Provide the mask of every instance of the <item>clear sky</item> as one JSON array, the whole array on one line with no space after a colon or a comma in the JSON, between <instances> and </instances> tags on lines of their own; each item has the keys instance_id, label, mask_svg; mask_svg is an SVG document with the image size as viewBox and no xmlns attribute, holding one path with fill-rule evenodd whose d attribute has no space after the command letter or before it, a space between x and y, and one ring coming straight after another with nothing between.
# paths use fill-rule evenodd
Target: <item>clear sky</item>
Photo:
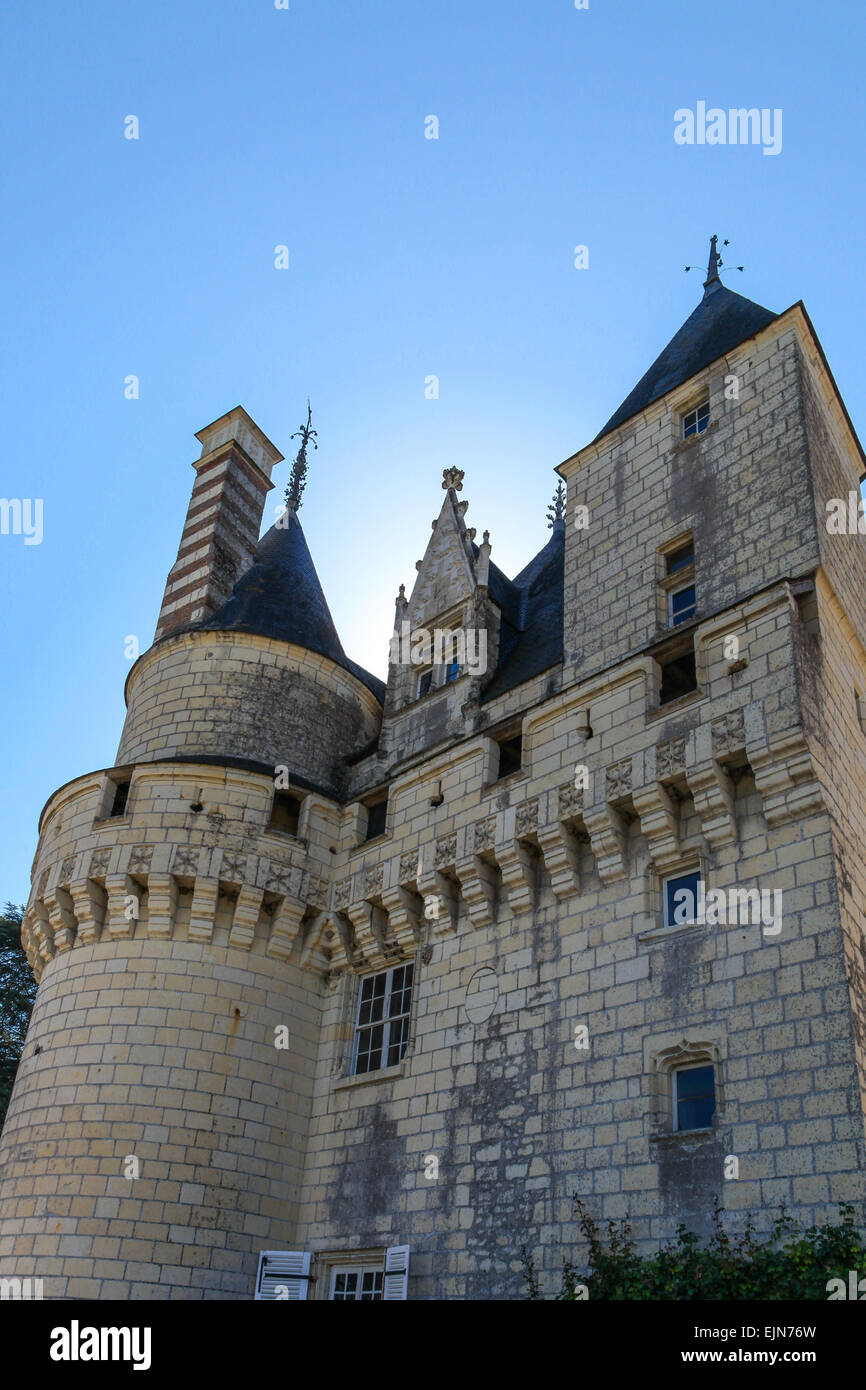
<instances>
[{"instance_id":1,"label":"clear sky","mask_svg":"<svg viewBox=\"0 0 866 1390\"><path fill-rule=\"evenodd\" d=\"M320 436L300 516L347 654L383 675L397 586L411 583L441 501L442 467L464 468L468 524L491 531L494 561L512 575L544 544L555 465L593 437L700 298L703 273L684 274L685 263L706 264L709 234L730 238L728 285L776 311L804 298L856 427L864 428L863 237L864 5L848 0L793 6L786 0L593 0L581 11L569 0L291 0L287 10L268 0L7 0L2 16L3 267L3 497L44 500L42 544L0 534L4 639L0 899L26 900L41 805L66 779L113 763L122 722L126 636L149 646L193 483L194 432L240 402L288 458L275 473L266 523L282 494L308 394ZM782 111L782 148L675 143L675 111L699 104ZM289 270L275 269L275 246L289 246ZM588 247L589 268L575 269L574 246ZM139 140L124 138L127 116L139 118ZM129 374L141 381L137 401L123 395ZM440 378L439 399L424 397L428 375ZM426 117L438 117L439 139L425 139Z\"/></svg>"}]
</instances>

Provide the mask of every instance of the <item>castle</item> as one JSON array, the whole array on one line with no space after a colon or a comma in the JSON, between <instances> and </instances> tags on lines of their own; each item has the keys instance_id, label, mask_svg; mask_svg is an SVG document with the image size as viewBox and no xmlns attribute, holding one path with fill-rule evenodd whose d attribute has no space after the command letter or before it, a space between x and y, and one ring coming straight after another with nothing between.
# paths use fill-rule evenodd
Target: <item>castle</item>
<instances>
[{"instance_id":1,"label":"castle","mask_svg":"<svg viewBox=\"0 0 866 1390\"><path fill-rule=\"evenodd\" d=\"M0 1148L0 1275L42 1279L48 1299L519 1299L524 1246L551 1290L564 1257L581 1254L573 1196L602 1221L627 1215L644 1250L654 1249L683 1223L703 1236L716 1197L734 1228L749 1216L765 1231L781 1201L805 1221L833 1219L848 1201L864 1225L866 786L866 542L856 527L828 529L827 512L858 493L865 458L802 302L777 315L724 286L714 237L700 304L595 439L561 464L547 543L513 580L495 566L488 535L467 527L460 470L445 470L443 501L410 595L398 596L387 685L344 654L298 520L308 428L284 516L258 540L277 449L239 406L202 431L190 506L153 640L128 673L126 721L115 763L62 785L45 805L21 939L40 984Z\"/></svg>"}]
</instances>

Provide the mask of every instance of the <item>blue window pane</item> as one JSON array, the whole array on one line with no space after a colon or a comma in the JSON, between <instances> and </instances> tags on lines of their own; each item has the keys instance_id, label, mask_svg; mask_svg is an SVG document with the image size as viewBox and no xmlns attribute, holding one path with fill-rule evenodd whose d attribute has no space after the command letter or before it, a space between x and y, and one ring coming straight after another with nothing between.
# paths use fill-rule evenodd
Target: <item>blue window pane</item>
<instances>
[{"instance_id":1,"label":"blue window pane","mask_svg":"<svg viewBox=\"0 0 866 1390\"><path fill-rule=\"evenodd\" d=\"M677 1071L677 1092L680 1100L689 1100L712 1094L714 1087L714 1068L710 1065L685 1069Z\"/></svg>"},{"instance_id":2,"label":"blue window pane","mask_svg":"<svg viewBox=\"0 0 866 1390\"><path fill-rule=\"evenodd\" d=\"M696 920L698 886L701 876L699 870L688 874L667 880L664 886L665 894L664 908L665 916L665 925L679 925Z\"/></svg>"},{"instance_id":3,"label":"blue window pane","mask_svg":"<svg viewBox=\"0 0 866 1390\"><path fill-rule=\"evenodd\" d=\"M712 1065L681 1070L675 1074L676 1100L676 1130L690 1130L710 1127L715 1110L715 1077Z\"/></svg>"},{"instance_id":4,"label":"blue window pane","mask_svg":"<svg viewBox=\"0 0 866 1390\"><path fill-rule=\"evenodd\" d=\"M685 621L694 616L696 608L695 586L689 586L670 595L670 608L672 625L676 625Z\"/></svg>"}]
</instances>

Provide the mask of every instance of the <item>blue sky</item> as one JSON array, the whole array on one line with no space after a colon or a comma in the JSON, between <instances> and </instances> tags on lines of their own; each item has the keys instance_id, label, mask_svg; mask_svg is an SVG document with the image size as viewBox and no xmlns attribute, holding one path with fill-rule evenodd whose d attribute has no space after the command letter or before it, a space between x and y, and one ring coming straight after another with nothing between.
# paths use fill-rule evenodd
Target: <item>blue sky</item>
<instances>
[{"instance_id":1,"label":"blue sky","mask_svg":"<svg viewBox=\"0 0 866 1390\"><path fill-rule=\"evenodd\" d=\"M2 13L4 210L0 228L5 273L2 496L44 499L43 543L0 535L3 606L3 832L0 838L0 899L26 899L39 810L52 790L73 776L113 763L122 722L126 635L149 645L192 488L195 431L240 402L287 456L310 395L320 440L300 516L346 651L383 675L397 585L410 585L440 505L442 467L463 467L469 524L490 530L495 562L513 574L544 544L554 465L594 436L700 297L702 274L684 274L686 262L705 263L710 233L730 238L731 287L777 311L803 297L860 432L864 421L863 238L864 9L838 0L794 8L780 0L710 4L555 0L289 0L153 0L77 5L15 1ZM674 112L706 104L783 110L782 152L766 157L759 146L676 145ZM268 524L288 478L288 460L275 473ZM274 269L274 246L289 246L290 269ZM589 247L589 269L574 269L574 246ZM124 139L124 118L138 116L140 139ZM123 397L128 374L140 378L139 400ZM424 139L426 116L439 117L439 140ZM425 377L439 376L439 400L425 399Z\"/></svg>"}]
</instances>

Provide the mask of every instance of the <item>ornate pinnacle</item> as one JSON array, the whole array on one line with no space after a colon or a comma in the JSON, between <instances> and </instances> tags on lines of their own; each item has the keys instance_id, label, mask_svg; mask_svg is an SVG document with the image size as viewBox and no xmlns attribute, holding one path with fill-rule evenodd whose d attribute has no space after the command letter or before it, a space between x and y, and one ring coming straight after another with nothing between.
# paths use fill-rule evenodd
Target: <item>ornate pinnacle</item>
<instances>
[{"instance_id":1,"label":"ornate pinnacle","mask_svg":"<svg viewBox=\"0 0 866 1390\"><path fill-rule=\"evenodd\" d=\"M565 514L566 500L566 494L562 481L560 481L547 511L548 525L548 529L552 529L558 521L562 520Z\"/></svg>"},{"instance_id":2,"label":"ornate pinnacle","mask_svg":"<svg viewBox=\"0 0 866 1390\"><path fill-rule=\"evenodd\" d=\"M464 470L451 467L443 470L443 478L442 487L446 490L453 487L455 491L461 491L463 486Z\"/></svg>"},{"instance_id":3,"label":"ornate pinnacle","mask_svg":"<svg viewBox=\"0 0 866 1390\"><path fill-rule=\"evenodd\" d=\"M305 488L308 468L307 461L307 447L311 442L314 449L318 448L316 443L317 433L311 426L311 405L308 397L308 414L306 424L293 434L291 438L300 437L301 444L293 464L290 478L285 495L286 506L290 512L297 512L301 504L302 495Z\"/></svg>"}]
</instances>

